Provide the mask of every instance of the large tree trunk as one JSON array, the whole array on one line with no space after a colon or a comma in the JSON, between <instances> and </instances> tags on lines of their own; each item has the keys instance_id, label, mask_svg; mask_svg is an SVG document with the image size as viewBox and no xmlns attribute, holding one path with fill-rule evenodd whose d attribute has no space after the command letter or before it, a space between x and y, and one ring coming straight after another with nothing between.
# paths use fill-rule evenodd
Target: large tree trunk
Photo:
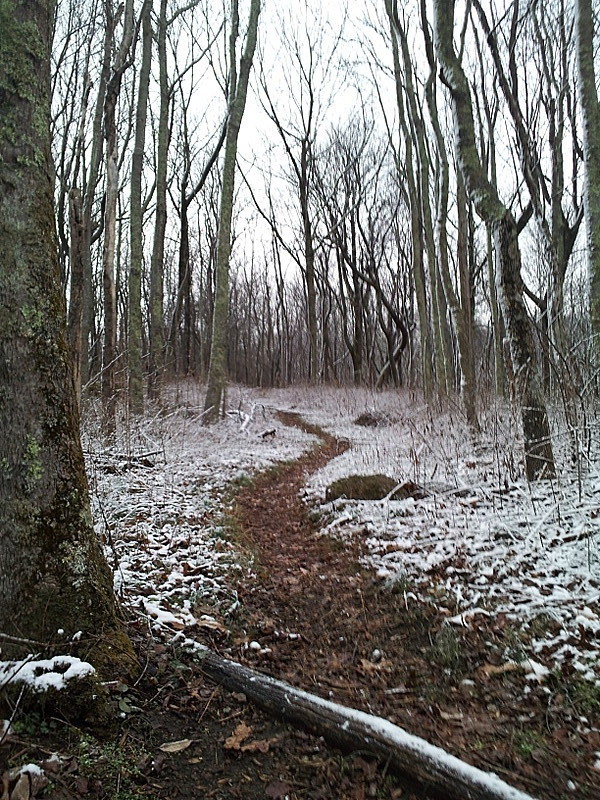
<instances>
[{"instance_id":1,"label":"large tree trunk","mask_svg":"<svg viewBox=\"0 0 600 800\"><path fill-rule=\"evenodd\" d=\"M116 616L111 576L92 526L78 426L78 414L71 358L67 340L66 315L58 265L53 205L53 181L50 150L49 66L53 3L4 0L0 5L0 239L2 246L0 261L0 608L0 630L4 634L57 644L70 643L76 631L83 631L80 648L108 674L112 662L122 655L131 656L131 647L119 627ZM2 643L3 656L17 655L16 645Z\"/></svg>"},{"instance_id":2,"label":"large tree trunk","mask_svg":"<svg viewBox=\"0 0 600 800\"><path fill-rule=\"evenodd\" d=\"M205 422L214 422L219 418L227 380L227 346L229 291L229 263L231 248L231 226L238 136L245 107L249 77L256 43L261 0L252 0L245 47L241 60L239 79L236 78L235 56L237 33L237 0L234 0L234 8L231 37L230 84L230 110L227 124L217 245L215 298L208 386L205 401Z\"/></svg>"},{"instance_id":3,"label":"large tree trunk","mask_svg":"<svg viewBox=\"0 0 600 800\"><path fill-rule=\"evenodd\" d=\"M450 92L453 108L459 160L467 189L481 218L491 225L498 268L496 277L499 296L507 331L515 380L515 394L521 410L525 449L525 463L527 478L531 480L554 476L555 468L548 418L540 381L534 342L533 327L525 306L517 225L513 216L504 205L483 171L476 146L471 98L467 79L454 50L453 40L454 18L454 0L434 0L434 26L438 59L441 66L443 79Z\"/></svg>"}]
</instances>

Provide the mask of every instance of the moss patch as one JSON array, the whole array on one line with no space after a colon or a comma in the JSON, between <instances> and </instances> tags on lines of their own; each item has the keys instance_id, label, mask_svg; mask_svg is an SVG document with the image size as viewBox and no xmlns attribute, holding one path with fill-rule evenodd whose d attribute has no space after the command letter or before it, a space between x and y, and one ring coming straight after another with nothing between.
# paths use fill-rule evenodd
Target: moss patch
<instances>
[{"instance_id":1,"label":"moss patch","mask_svg":"<svg viewBox=\"0 0 600 800\"><path fill-rule=\"evenodd\" d=\"M425 490L409 480L400 485L396 479L381 474L373 475L353 475L336 480L326 488L326 499L330 501L342 498L357 500L381 500L390 495L391 499L398 500L410 498L421 499L426 496Z\"/></svg>"}]
</instances>

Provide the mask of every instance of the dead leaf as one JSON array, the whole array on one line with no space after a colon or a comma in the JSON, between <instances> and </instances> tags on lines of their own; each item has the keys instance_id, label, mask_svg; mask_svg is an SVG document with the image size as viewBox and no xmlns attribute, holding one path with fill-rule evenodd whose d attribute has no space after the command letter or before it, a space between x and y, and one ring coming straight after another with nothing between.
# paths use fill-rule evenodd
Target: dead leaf
<instances>
[{"instance_id":1,"label":"dead leaf","mask_svg":"<svg viewBox=\"0 0 600 800\"><path fill-rule=\"evenodd\" d=\"M203 615L197 622L199 626L207 629L220 631L221 632L227 632L228 629L221 623L213 617L205 615Z\"/></svg>"},{"instance_id":2,"label":"dead leaf","mask_svg":"<svg viewBox=\"0 0 600 800\"><path fill-rule=\"evenodd\" d=\"M367 674L371 674L371 673L389 670L391 666L391 662L384 659L375 663L363 657L360 661L360 666L363 671Z\"/></svg>"},{"instance_id":3,"label":"dead leaf","mask_svg":"<svg viewBox=\"0 0 600 800\"><path fill-rule=\"evenodd\" d=\"M232 735L225 740L224 745L225 749L229 749L240 750L242 741L248 738L254 730L244 722L241 722L235 729Z\"/></svg>"},{"instance_id":4,"label":"dead leaf","mask_svg":"<svg viewBox=\"0 0 600 800\"><path fill-rule=\"evenodd\" d=\"M265 792L266 797L272 800L281 800L292 791L292 786L284 782L278 780L274 780L266 787Z\"/></svg>"},{"instance_id":5,"label":"dead leaf","mask_svg":"<svg viewBox=\"0 0 600 800\"><path fill-rule=\"evenodd\" d=\"M31 788L29 777L26 773L22 773L18 778L17 782L10 795L10 800L30 800L31 796L30 788Z\"/></svg>"},{"instance_id":6,"label":"dead leaf","mask_svg":"<svg viewBox=\"0 0 600 800\"><path fill-rule=\"evenodd\" d=\"M163 744L159 746L159 749L164 752L171 753L180 752L187 749L193 742L194 740L186 739L176 741L163 743Z\"/></svg>"},{"instance_id":7,"label":"dead leaf","mask_svg":"<svg viewBox=\"0 0 600 800\"><path fill-rule=\"evenodd\" d=\"M242 746L241 749L242 752L256 752L267 753L271 745L276 743L280 740L276 737L271 739L261 740L255 740L248 743Z\"/></svg>"},{"instance_id":8,"label":"dead leaf","mask_svg":"<svg viewBox=\"0 0 600 800\"><path fill-rule=\"evenodd\" d=\"M488 664L481 667L481 672L486 676L490 676L501 675L510 672L516 671L520 669L520 665L513 661L508 661L503 664L499 665Z\"/></svg>"},{"instance_id":9,"label":"dead leaf","mask_svg":"<svg viewBox=\"0 0 600 800\"><path fill-rule=\"evenodd\" d=\"M464 715L460 712L451 713L440 710L439 712L440 716L443 720L462 723L464 719Z\"/></svg>"}]
</instances>

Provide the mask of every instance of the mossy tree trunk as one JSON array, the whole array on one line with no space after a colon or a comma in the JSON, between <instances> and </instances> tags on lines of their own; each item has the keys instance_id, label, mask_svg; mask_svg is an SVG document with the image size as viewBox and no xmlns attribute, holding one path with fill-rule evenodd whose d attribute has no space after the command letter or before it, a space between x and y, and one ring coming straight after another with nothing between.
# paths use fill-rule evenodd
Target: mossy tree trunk
<instances>
[{"instance_id":1,"label":"mossy tree trunk","mask_svg":"<svg viewBox=\"0 0 600 800\"><path fill-rule=\"evenodd\" d=\"M78 411L57 252L53 202L53 176L50 151L50 48L53 8L52 1L0 0L0 309L0 633L60 645L82 630L80 652L108 673L117 654L131 656L131 646L118 625L112 588L112 578L93 529L78 426ZM18 654L16 646L2 642L3 657Z\"/></svg>"},{"instance_id":2,"label":"mossy tree trunk","mask_svg":"<svg viewBox=\"0 0 600 800\"><path fill-rule=\"evenodd\" d=\"M437 53L443 80L450 92L454 117L459 161L466 188L480 217L490 224L498 268L496 277L499 297L505 321L515 379L515 394L521 410L525 449L525 466L528 479L534 480L555 475L555 468L548 417L540 380L534 342L533 327L525 305L517 224L511 212L502 202L483 170L476 145L471 97L467 79L455 52L453 42L454 20L454 0L434 0L434 27Z\"/></svg>"},{"instance_id":3,"label":"mossy tree trunk","mask_svg":"<svg viewBox=\"0 0 600 800\"><path fill-rule=\"evenodd\" d=\"M236 46L239 24L237 0L233 1L230 47L229 112L227 123L217 243L215 296L208 386L205 401L205 422L214 422L219 418L227 381L227 351L229 288L229 264L231 248L231 229L238 136L245 107L249 77L256 45L261 0L252 0L245 46L240 65L239 78L236 67Z\"/></svg>"}]
</instances>

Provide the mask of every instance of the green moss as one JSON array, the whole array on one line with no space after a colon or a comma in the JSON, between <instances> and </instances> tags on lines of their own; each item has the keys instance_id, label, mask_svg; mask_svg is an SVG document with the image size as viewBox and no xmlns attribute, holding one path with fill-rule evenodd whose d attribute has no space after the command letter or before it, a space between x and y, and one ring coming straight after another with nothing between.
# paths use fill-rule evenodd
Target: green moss
<instances>
[{"instance_id":1,"label":"green moss","mask_svg":"<svg viewBox=\"0 0 600 800\"><path fill-rule=\"evenodd\" d=\"M41 448L35 437L28 434L26 438L25 459L26 480L29 484L37 482L42 478L44 471L41 459Z\"/></svg>"},{"instance_id":2,"label":"green moss","mask_svg":"<svg viewBox=\"0 0 600 800\"><path fill-rule=\"evenodd\" d=\"M513 746L516 752L522 757L526 759L530 759L536 751L543 749L544 745L543 737L536 730L523 730L515 732L513 740Z\"/></svg>"},{"instance_id":3,"label":"green moss","mask_svg":"<svg viewBox=\"0 0 600 800\"><path fill-rule=\"evenodd\" d=\"M28 336L34 336L39 334L44 331L44 312L38 307L23 306L20 310L25 322L24 334Z\"/></svg>"},{"instance_id":4,"label":"green moss","mask_svg":"<svg viewBox=\"0 0 600 800\"><path fill-rule=\"evenodd\" d=\"M40 67L49 57L47 48L36 21L31 19L21 20L13 0L0 0L0 59L2 66L0 77L0 97L5 94L10 103L4 103L0 115L0 140L12 144L17 151L14 155L13 166L26 169L36 165L41 167L46 161L43 145L48 125L48 97L40 95ZM26 105L31 126L23 125L23 109ZM44 25L43 18L49 11L49 3L39 14L40 24Z\"/></svg>"}]
</instances>

